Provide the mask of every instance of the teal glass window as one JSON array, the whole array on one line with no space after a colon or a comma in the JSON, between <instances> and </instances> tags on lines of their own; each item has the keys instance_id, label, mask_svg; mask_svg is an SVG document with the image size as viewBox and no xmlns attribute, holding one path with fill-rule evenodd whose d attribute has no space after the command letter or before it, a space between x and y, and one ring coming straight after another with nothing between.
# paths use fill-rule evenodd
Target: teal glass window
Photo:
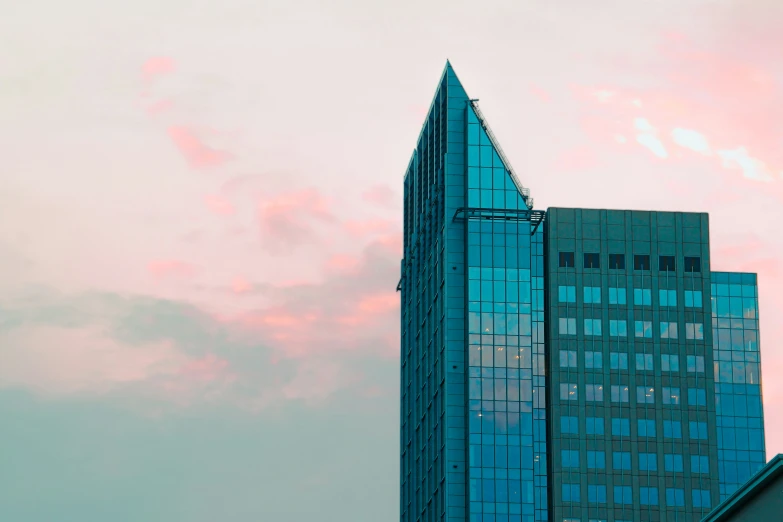
<instances>
[{"instance_id":1,"label":"teal glass window","mask_svg":"<svg viewBox=\"0 0 783 522\"><path fill-rule=\"evenodd\" d=\"M578 434L578 418L574 416L562 416L561 419L561 434Z\"/></svg>"},{"instance_id":2,"label":"teal glass window","mask_svg":"<svg viewBox=\"0 0 783 522\"><path fill-rule=\"evenodd\" d=\"M679 356L671 354L661 354L661 367L662 371L667 372L679 372Z\"/></svg>"},{"instance_id":3,"label":"teal glass window","mask_svg":"<svg viewBox=\"0 0 783 522\"><path fill-rule=\"evenodd\" d=\"M612 436L619 437L630 436L630 423L629 419L625 418L612 418Z\"/></svg>"},{"instance_id":4,"label":"teal glass window","mask_svg":"<svg viewBox=\"0 0 783 522\"><path fill-rule=\"evenodd\" d=\"M657 471L657 453L639 453L639 471Z\"/></svg>"},{"instance_id":5,"label":"teal glass window","mask_svg":"<svg viewBox=\"0 0 783 522\"><path fill-rule=\"evenodd\" d=\"M706 390L698 388L688 388L688 404L691 406L706 406Z\"/></svg>"},{"instance_id":6,"label":"teal glass window","mask_svg":"<svg viewBox=\"0 0 783 522\"><path fill-rule=\"evenodd\" d=\"M631 470L631 452L613 452L613 462L612 467L616 470Z\"/></svg>"},{"instance_id":7,"label":"teal glass window","mask_svg":"<svg viewBox=\"0 0 783 522\"><path fill-rule=\"evenodd\" d=\"M610 392L610 396L611 402L616 403L629 403L629 386L625 385L611 385Z\"/></svg>"},{"instance_id":8,"label":"teal glass window","mask_svg":"<svg viewBox=\"0 0 783 522\"><path fill-rule=\"evenodd\" d=\"M709 457L705 455L691 455L691 472L696 473L709 474Z\"/></svg>"},{"instance_id":9,"label":"teal glass window","mask_svg":"<svg viewBox=\"0 0 783 522\"><path fill-rule=\"evenodd\" d=\"M566 401L574 401L578 400L578 393L577 384L573 383L560 383L560 399Z\"/></svg>"},{"instance_id":10,"label":"teal glass window","mask_svg":"<svg viewBox=\"0 0 783 522\"><path fill-rule=\"evenodd\" d=\"M687 368L687 372L698 373L704 373L705 369L704 356L686 355Z\"/></svg>"},{"instance_id":11,"label":"teal glass window","mask_svg":"<svg viewBox=\"0 0 783 522\"><path fill-rule=\"evenodd\" d=\"M652 338L652 321L634 321L635 331L635 337L640 338Z\"/></svg>"},{"instance_id":12,"label":"teal glass window","mask_svg":"<svg viewBox=\"0 0 783 522\"><path fill-rule=\"evenodd\" d=\"M594 351L588 351L584 353L585 361L585 368L590 369L600 369L603 367L602 362L602 352Z\"/></svg>"},{"instance_id":13,"label":"teal glass window","mask_svg":"<svg viewBox=\"0 0 783 522\"><path fill-rule=\"evenodd\" d=\"M676 290L666 289L660 289L659 292L659 301L661 307L676 307L677 303L677 295Z\"/></svg>"},{"instance_id":14,"label":"teal glass window","mask_svg":"<svg viewBox=\"0 0 783 522\"><path fill-rule=\"evenodd\" d=\"M647 371L654 371L653 354L635 354L636 362L636 370Z\"/></svg>"},{"instance_id":15,"label":"teal glass window","mask_svg":"<svg viewBox=\"0 0 783 522\"><path fill-rule=\"evenodd\" d=\"M640 487L640 505L658 505L658 489L655 487Z\"/></svg>"},{"instance_id":16,"label":"teal glass window","mask_svg":"<svg viewBox=\"0 0 783 522\"><path fill-rule=\"evenodd\" d=\"M603 402L603 386L599 384L585 384L585 398L586 402Z\"/></svg>"},{"instance_id":17,"label":"teal glass window","mask_svg":"<svg viewBox=\"0 0 783 522\"><path fill-rule=\"evenodd\" d=\"M586 417L586 433L589 435L603 435L605 426L604 425L604 418L600 417Z\"/></svg>"},{"instance_id":18,"label":"teal glass window","mask_svg":"<svg viewBox=\"0 0 783 522\"><path fill-rule=\"evenodd\" d=\"M588 502L593 503L606 503L607 499L606 490L606 485L588 485Z\"/></svg>"},{"instance_id":19,"label":"teal glass window","mask_svg":"<svg viewBox=\"0 0 783 522\"><path fill-rule=\"evenodd\" d=\"M639 306L650 306L652 301L651 296L651 290L643 288L634 288L634 305Z\"/></svg>"},{"instance_id":20,"label":"teal glass window","mask_svg":"<svg viewBox=\"0 0 783 522\"><path fill-rule=\"evenodd\" d=\"M627 295L626 288L610 287L609 290L609 304L622 305L627 305Z\"/></svg>"},{"instance_id":21,"label":"teal glass window","mask_svg":"<svg viewBox=\"0 0 783 522\"><path fill-rule=\"evenodd\" d=\"M638 426L637 427L638 437L656 437L656 425L654 419L638 419L637 422Z\"/></svg>"},{"instance_id":22,"label":"teal glass window","mask_svg":"<svg viewBox=\"0 0 783 522\"><path fill-rule=\"evenodd\" d=\"M667 506L674 507L684 507L684 490L681 488L666 488L666 502Z\"/></svg>"},{"instance_id":23,"label":"teal glass window","mask_svg":"<svg viewBox=\"0 0 783 522\"><path fill-rule=\"evenodd\" d=\"M558 301L561 303L576 303L575 290L575 286L562 286L558 286Z\"/></svg>"},{"instance_id":24,"label":"teal glass window","mask_svg":"<svg viewBox=\"0 0 783 522\"><path fill-rule=\"evenodd\" d=\"M587 451L587 465L589 469L605 469L606 465L605 460L605 451Z\"/></svg>"},{"instance_id":25,"label":"teal glass window","mask_svg":"<svg viewBox=\"0 0 783 522\"><path fill-rule=\"evenodd\" d=\"M680 405L680 392L679 388L673 387L662 387L662 401L664 405Z\"/></svg>"},{"instance_id":26,"label":"teal glass window","mask_svg":"<svg viewBox=\"0 0 783 522\"><path fill-rule=\"evenodd\" d=\"M561 463L563 467L572 467L576 468L580 467L579 456L578 450L561 450Z\"/></svg>"},{"instance_id":27,"label":"teal glass window","mask_svg":"<svg viewBox=\"0 0 783 522\"><path fill-rule=\"evenodd\" d=\"M584 319L584 328L586 336L602 336L601 325L601 319Z\"/></svg>"},{"instance_id":28,"label":"teal glass window","mask_svg":"<svg viewBox=\"0 0 783 522\"><path fill-rule=\"evenodd\" d=\"M627 324L625 320L615 320L611 319L609 322L610 332L610 336L615 337L627 337Z\"/></svg>"},{"instance_id":29,"label":"teal glass window","mask_svg":"<svg viewBox=\"0 0 783 522\"><path fill-rule=\"evenodd\" d=\"M632 505L633 503L632 488L629 486L614 486L613 490L614 504L619 505ZM630 469L630 465L628 468L621 468L624 469ZM629 456L629 465L630 463L630 454ZM621 469L620 467L615 469Z\"/></svg>"},{"instance_id":30,"label":"teal glass window","mask_svg":"<svg viewBox=\"0 0 783 522\"><path fill-rule=\"evenodd\" d=\"M610 352L610 369L615 370L628 370L628 354L624 353L616 352Z\"/></svg>"},{"instance_id":31,"label":"teal glass window","mask_svg":"<svg viewBox=\"0 0 783 522\"><path fill-rule=\"evenodd\" d=\"M636 386L636 399L637 404L655 404L654 387L648 386Z\"/></svg>"},{"instance_id":32,"label":"teal glass window","mask_svg":"<svg viewBox=\"0 0 783 522\"><path fill-rule=\"evenodd\" d=\"M685 293L685 307L692 308L703 308L702 299L702 292L697 290L696 291L686 290Z\"/></svg>"},{"instance_id":33,"label":"teal glass window","mask_svg":"<svg viewBox=\"0 0 783 522\"><path fill-rule=\"evenodd\" d=\"M559 352L560 368L577 368L577 358L576 351L572 350L560 350Z\"/></svg>"},{"instance_id":34,"label":"teal glass window","mask_svg":"<svg viewBox=\"0 0 783 522\"><path fill-rule=\"evenodd\" d=\"M665 471L670 472L683 472L683 456L680 454L665 454L664 457Z\"/></svg>"},{"instance_id":35,"label":"teal glass window","mask_svg":"<svg viewBox=\"0 0 783 522\"><path fill-rule=\"evenodd\" d=\"M663 423L664 438L681 439L682 435L681 422L679 421L668 420L664 420Z\"/></svg>"},{"instance_id":36,"label":"teal glass window","mask_svg":"<svg viewBox=\"0 0 783 522\"><path fill-rule=\"evenodd\" d=\"M601 287L584 287L583 290L584 304L601 304Z\"/></svg>"},{"instance_id":37,"label":"teal glass window","mask_svg":"<svg viewBox=\"0 0 783 522\"><path fill-rule=\"evenodd\" d=\"M562 486L562 492L563 502L572 502L577 503L581 501L580 496L580 484L574 484L564 483Z\"/></svg>"},{"instance_id":38,"label":"teal glass window","mask_svg":"<svg viewBox=\"0 0 783 522\"><path fill-rule=\"evenodd\" d=\"M562 335L576 335L576 318L559 318L559 333Z\"/></svg>"},{"instance_id":39,"label":"teal glass window","mask_svg":"<svg viewBox=\"0 0 783 522\"><path fill-rule=\"evenodd\" d=\"M686 323L685 326L686 335L686 339L693 340L704 340L704 325L701 323Z\"/></svg>"},{"instance_id":40,"label":"teal glass window","mask_svg":"<svg viewBox=\"0 0 783 522\"><path fill-rule=\"evenodd\" d=\"M677 323L673 322L661 321L660 324L660 335L661 339L678 339L678 334Z\"/></svg>"},{"instance_id":41,"label":"teal glass window","mask_svg":"<svg viewBox=\"0 0 783 522\"><path fill-rule=\"evenodd\" d=\"M693 489L692 494L693 508L707 508L711 507L710 491L708 490Z\"/></svg>"},{"instance_id":42,"label":"teal glass window","mask_svg":"<svg viewBox=\"0 0 783 522\"><path fill-rule=\"evenodd\" d=\"M707 440L707 423L700 421L689 421L689 435L690 439L695 440Z\"/></svg>"}]
</instances>

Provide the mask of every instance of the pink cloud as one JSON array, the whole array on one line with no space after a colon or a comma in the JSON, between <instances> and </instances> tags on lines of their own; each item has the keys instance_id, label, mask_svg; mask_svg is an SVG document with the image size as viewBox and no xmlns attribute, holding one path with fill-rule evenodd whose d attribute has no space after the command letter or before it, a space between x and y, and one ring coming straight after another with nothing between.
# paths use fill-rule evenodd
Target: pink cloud
<instances>
[{"instance_id":1,"label":"pink cloud","mask_svg":"<svg viewBox=\"0 0 783 522\"><path fill-rule=\"evenodd\" d=\"M190 166L197 169L219 166L233 157L229 153L211 148L196 137L193 131L185 127L179 126L173 126L168 129L168 133L170 137L179 150L183 155Z\"/></svg>"},{"instance_id":2,"label":"pink cloud","mask_svg":"<svg viewBox=\"0 0 783 522\"><path fill-rule=\"evenodd\" d=\"M318 226L335 223L335 217L330 207L329 201L316 189L312 188L284 193L262 202L259 207L259 222L262 242L277 247L291 248L306 243L320 242L317 230Z\"/></svg>"},{"instance_id":3,"label":"pink cloud","mask_svg":"<svg viewBox=\"0 0 783 522\"><path fill-rule=\"evenodd\" d=\"M189 360L179 368L179 374L189 379L211 382L220 379L225 378L230 374L228 361L218 357L213 354L209 354L203 357Z\"/></svg>"},{"instance_id":4,"label":"pink cloud","mask_svg":"<svg viewBox=\"0 0 783 522\"><path fill-rule=\"evenodd\" d=\"M374 185L362 193L362 199L366 202L389 209L395 209L399 207L401 202L401 198L398 193L387 185Z\"/></svg>"},{"instance_id":5,"label":"pink cloud","mask_svg":"<svg viewBox=\"0 0 783 522\"><path fill-rule=\"evenodd\" d=\"M532 85L529 89L530 94L537 98L540 102L547 103L551 101L549 93L545 90L538 86Z\"/></svg>"},{"instance_id":6,"label":"pink cloud","mask_svg":"<svg viewBox=\"0 0 783 522\"><path fill-rule=\"evenodd\" d=\"M244 278L239 277L235 278L232 284L232 291L236 294L244 294L250 292L252 289L252 285Z\"/></svg>"},{"instance_id":7,"label":"pink cloud","mask_svg":"<svg viewBox=\"0 0 783 522\"><path fill-rule=\"evenodd\" d=\"M343 225L348 234L357 237L384 235L401 228L401 224L395 220L381 219L370 219L362 221L354 220L345 221Z\"/></svg>"},{"instance_id":8,"label":"pink cloud","mask_svg":"<svg viewBox=\"0 0 783 522\"><path fill-rule=\"evenodd\" d=\"M219 195L210 194L204 197L204 202L207 208L213 213L219 215L229 215L234 214L235 210L233 204L225 198Z\"/></svg>"},{"instance_id":9,"label":"pink cloud","mask_svg":"<svg viewBox=\"0 0 783 522\"><path fill-rule=\"evenodd\" d=\"M587 146L580 146L564 152L558 157L555 164L555 168L559 170L570 171L578 171L591 169L599 166L599 160L594 148Z\"/></svg>"},{"instance_id":10,"label":"pink cloud","mask_svg":"<svg viewBox=\"0 0 783 522\"><path fill-rule=\"evenodd\" d=\"M156 101L149 104L146 109L149 114L152 115L160 114L169 110L174 106L174 102L169 99L161 99Z\"/></svg>"},{"instance_id":11,"label":"pink cloud","mask_svg":"<svg viewBox=\"0 0 783 522\"><path fill-rule=\"evenodd\" d=\"M147 60L142 66L142 74L145 80L151 80L158 76L173 72L176 67L174 60L168 57L154 57Z\"/></svg>"},{"instance_id":12,"label":"pink cloud","mask_svg":"<svg viewBox=\"0 0 783 522\"><path fill-rule=\"evenodd\" d=\"M195 274L195 267L189 263L177 260L158 260L148 263L147 268L148 272L157 277L168 277L172 276L183 277L189 277Z\"/></svg>"}]
</instances>

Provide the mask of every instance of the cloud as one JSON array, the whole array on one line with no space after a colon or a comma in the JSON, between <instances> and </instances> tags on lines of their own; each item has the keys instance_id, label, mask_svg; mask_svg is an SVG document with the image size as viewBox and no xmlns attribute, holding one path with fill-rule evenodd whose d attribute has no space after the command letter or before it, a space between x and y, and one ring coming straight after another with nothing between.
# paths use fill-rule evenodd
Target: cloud
<instances>
[{"instance_id":1,"label":"cloud","mask_svg":"<svg viewBox=\"0 0 783 522\"><path fill-rule=\"evenodd\" d=\"M329 201L316 188L307 189L285 192L261 202L259 206L258 214L261 239L264 244L279 251L284 250L289 251L294 248L306 244L318 243L321 239L317 232L320 226L336 223L336 218L331 209Z\"/></svg>"},{"instance_id":2,"label":"cloud","mask_svg":"<svg viewBox=\"0 0 783 522\"><path fill-rule=\"evenodd\" d=\"M157 277L191 277L195 272L195 266L186 262L178 260L156 260L148 263L147 268L148 272Z\"/></svg>"},{"instance_id":3,"label":"cloud","mask_svg":"<svg viewBox=\"0 0 783 522\"><path fill-rule=\"evenodd\" d=\"M200 169L214 167L221 165L233 157L229 153L211 148L198 139L192 130L182 126L173 126L168 129L169 136L179 150L183 155L190 166L195 169Z\"/></svg>"},{"instance_id":4,"label":"cloud","mask_svg":"<svg viewBox=\"0 0 783 522\"><path fill-rule=\"evenodd\" d=\"M660 158L667 158L668 154L664 145L658 138L656 129L644 118L636 118L634 121L634 125L637 131L636 140L638 143L652 151L654 155Z\"/></svg>"},{"instance_id":5,"label":"cloud","mask_svg":"<svg viewBox=\"0 0 783 522\"><path fill-rule=\"evenodd\" d=\"M756 158L749 156L747 149L744 147L739 147L735 149L723 150L718 150L718 155L722 160L723 166L730 169L737 168L741 170L745 178L760 181L772 181L775 177L766 164L762 161ZM780 176L783 177L783 172Z\"/></svg>"},{"instance_id":6,"label":"cloud","mask_svg":"<svg viewBox=\"0 0 783 522\"><path fill-rule=\"evenodd\" d=\"M355 237L360 237L385 235L390 233L395 230L401 229L401 224L399 220L379 219L369 219L365 220L348 220L343 223L343 227L348 234Z\"/></svg>"},{"instance_id":7,"label":"cloud","mask_svg":"<svg viewBox=\"0 0 783 522\"><path fill-rule=\"evenodd\" d=\"M174 60L169 57L159 56L161 57L154 57L147 60L142 66L142 75L145 80L152 80L159 76L173 72L176 67Z\"/></svg>"},{"instance_id":8,"label":"cloud","mask_svg":"<svg viewBox=\"0 0 783 522\"><path fill-rule=\"evenodd\" d=\"M219 215L230 215L235 213L235 209L229 200L219 195L209 194L204 197L204 202L207 208L213 213Z\"/></svg>"},{"instance_id":9,"label":"cloud","mask_svg":"<svg viewBox=\"0 0 783 522\"><path fill-rule=\"evenodd\" d=\"M379 184L381 185L375 185L369 188L362 193L362 199L366 202L388 209L397 209L401 203L401 198L398 193L387 185Z\"/></svg>"},{"instance_id":10,"label":"cloud","mask_svg":"<svg viewBox=\"0 0 783 522\"><path fill-rule=\"evenodd\" d=\"M705 155L709 155L711 152L707 138L702 134L696 131L688 129L676 128L671 132L673 141L680 146Z\"/></svg>"}]
</instances>

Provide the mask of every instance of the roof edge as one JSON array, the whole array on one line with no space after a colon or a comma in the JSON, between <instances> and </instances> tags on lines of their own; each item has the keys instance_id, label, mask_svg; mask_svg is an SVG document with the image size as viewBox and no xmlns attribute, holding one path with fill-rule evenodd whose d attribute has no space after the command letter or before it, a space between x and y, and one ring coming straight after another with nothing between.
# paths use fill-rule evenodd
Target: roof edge
<instances>
[{"instance_id":1,"label":"roof edge","mask_svg":"<svg viewBox=\"0 0 783 522\"><path fill-rule=\"evenodd\" d=\"M783 454L779 454L774 457L760 470L736 491L729 497L711 511L701 522L720 522L746 504L760 493L760 488L766 485L783 474Z\"/></svg>"}]
</instances>

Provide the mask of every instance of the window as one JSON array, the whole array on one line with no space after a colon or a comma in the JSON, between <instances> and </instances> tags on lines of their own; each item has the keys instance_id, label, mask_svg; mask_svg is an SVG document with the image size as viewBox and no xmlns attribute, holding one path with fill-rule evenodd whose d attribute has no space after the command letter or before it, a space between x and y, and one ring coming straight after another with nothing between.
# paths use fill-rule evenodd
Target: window
<instances>
[{"instance_id":1,"label":"window","mask_svg":"<svg viewBox=\"0 0 783 522\"><path fill-rule=\"evenodd\" d=\"M613 452L613 469L618 470L631 470L631 456L630 452Z\"/></svg>"},{"instance_id":2,"label":"window","mask_svg":"<svg viewBox=\"0 0 783 522\"><path fill-rule=\"evenodd\" d=\"M670 472L683 472L683 458L681 454L664 454L665 471Z\"/></svg>"},{"instance_id":3,"label":"window","mask_svg":"<svg viewBox=\"0 0 783 522\"><path fill-rule=\"evenodd\" d=\"M635 337L642 338L652 338L652 321L634 321L635 331Z\"/></svg>"},{"instance_id":4,"label":"window","mask_svg":"<svg viewBox=\"0 0 783 522\"><path fill-rule=\"evenodd\" d=\"M610 332L610 336L615 337L627 337L627 325L625 320L609 320Z\"/></svg>"},{"instance_id":5,"label":"window","mask_svg":"<svg viewBox=\"0 0 783 522\"><path fill-rule=\"evenodd\" d=\"M579 484L572 484L564 483L562 486L562 494L564 502L580 502L580 488Z\"/></svg>"},{"instance_id":6,"label":"window","mask_svg":"<svg viewBox=\"0 0 783 522\"><path fill-rule=\"evenodd\" d=\"M654 370L653 361L653 354L635 354L636 362L636 370L643 370L652 371Z\"/></svg>"},{"instance_id":7,"label":"window","mask_svg":"<svg viewBox=\"0 0 783 522\"><path fill-rule=\"evenodd\" d=\"M588 485L588 502L593 503L606 503L606 485Z\"/></svg>"},{"instance_id":8,"label":"window","mask_svg":"<svg viewBox=\"0 0 783 522\"><path fill-rule=\"evenodd\" d=\"M592 369L598 369L602 368L602 352L594 351L588 351L584 353L585 359L585 368Z\"/></svg>"},{"instance_id":9,"label":"window","mask_svg":"<svg viewBox=\"0 0 783 522\"><path fill-rule=\"evenodd\" d=\"M576 335L576 318L559 318L559 333L562 335Z\"/></svg>"},{"instance_id":10,"label":"window","mask_svg":"<svg viewBox=\"0 0 783 522\"><path fill-rule=\"evenodd\" d=\"M610 368L614 370L628 370L628 354L624 353L614 352L610 352Z\"/></svg>"},{"instance_id":11,"label":"window","mask_svg":"<svg viewBox=\"0 0 783 522\"><path fill-rule=\"evenodd\" d=\"M625 418L612 418L612 435L621 437L622 436L630 436L630 423L629 419Z\"/></svg>"},{"instance_id":12,"label":"window","mask_svg":"<svg viewBox=\"0 0 783 522\"><path fill-rule=\"evenodd\" d=\"M654 419L637 419L638 427L638 437L656 437L656 425Z\"/></svg>"},{"instance_id":13,"label":"window","mask_svg":"<svg viewBox=\"0 0 783 522\"><path fill-rule=\"evenodd\" d=\"M657 471L657 455L654 453L639 453L639 471Z\"/></svg>"},{"instance_id":14,"label":"window","mask_svg":"<svg viewBox=\"0 0 783 522\"><path fill-rule=\"evenodd\" d=\"M637 400L637 404L654 404L654 388L649 386L637 386L636 389Z\"/></svg>"},{"instance_id":15,"label":"window","mask_svg":"<svg viewBox=\"0 0 783 522\"><path fill-rule=\"evenodd\" d=\"M676 307L677 303L677 295L676 290L663 290L659 290L659 301L661 307Z\"/></svg>"},{"instance_id":16,"label":"window","mask_svg":"<svg viewBox=\"0 0 783 522\"><path fill-rule=\"evenodd\" d=\"M685 307L694 308L700 308L703 306L702 301L702 292L697 290L695 291L685 290Z\"/></svg>"},{"instance_id":17,"label":"window","mask_svg":"<svg viewBox=\"0 0 783 522\"><path fill-rule=\"evenodd\" d=\"M599 384L586 384L586 402L603 402L603 386Z\"/></svg>"},{"instance_id":18,"label":"window","mask_svg":"<svg viewBox=\"0 0 783 522\"><path fill-rule=\"evenodd\" d=\"M698 473L709 474L709 457L700 455L691 455L691 473Z\"/></svg>"},{"instance_id":19,"label":"window","mask_svg":"<svg viewBox=\"0 0 783 522\"><path fill-rule=\"evenodd\" d=\"M675 256L665 256L661 255L663 256L659 256L659 271L664 272L675 272Z\"/></svg>"},{"instance_id":20,"label":"window","mask_svg":"<svg viewBox=\"0 0 783 522\"><path fill-rule=\"evenodd\" d=\"M609 254L609 269L620 270L625 270L625 254Z\"/></svg>"},{"instance_id":21,"label":"window","mask_svg":"<svg viewBox=\"0 0 783 522\"><path fill-rule=\"evenodd\" d=\"M627 304L626 301L626 288L609 287L609 303L612 304L623 305Z\"/></svg>"},{"instance_id":22,"label":"window","mask_svg":"<svg viewBox=\"0 0 783 522\"><path fill-rule=\"evenodd\" d=\"M562 285L558 287L558 301L561 303L576 303L575 292L575 286L562 286Z\"/></svg>"},{"instance_id":23,"label":"window","mask_svg":"<svg viewBox=\"0 0 783 522\"><path fill-rule=\"evenodd\" d=\"M599 417L586 417L586 433L589 435L604 435L604 419Z\"/></svg>"},{"instance_id":24,"label":"window","mask_svg":"<svg viewBox=\"0 0 783 522\"><path fill-rule=\"evenodd\" d=\"M611 402L616 403L629 403L629 387L626 385L611 385L610 393L611 397Z\"/></svg>"},{"instance_id":25,"label":"window","mask_svg":"<svg viewBox=\"0 0 783 522\"><path fill-rule=\"evenodd\" d=\"M559 267L564 268L574 268L574 252L559 252Z\"/></svg>"},{"instance_id":26,"label":"window","mask_svg":"<svg viewBox=\"0 0 783 522\"><path fill-rule=\"evenodd\" d=\"M601 287L583 287L584 304L601 304Z\"/></svg>"},{"instance_id":27,"label":"window","mask_svg":"<svg viewBox=\"0 0 783 522\"><path fill-rule=\"evenodd\" d=\"M632 505L633 503L631 486L614 486L613 491L614 503L620 505L618 504L623 504ZM630 460L630 454L629 457Z\"/></svg>"},{"instance_id":28,"label":"window","mask_svg":"<svg viewBox=\"0 0 783 522\"><path fill-rule=\"evenodd\" d=\"M584 319L584 323L585 333L586 336L601 336L601 319Z\"/></svg>"},{"instance_id":29,"label":"window","mask_svg":"<svg viewBox=\"0 0 783 522\"><path fill-rule=\"evenodd\" d=\"M578 434L578 418L574 416L562 416L561 419L561 434Z\"/></svg>"},{"instance_id":30,"label":"window","mask_svg":"<svg viewBox=\"0 0 783 522\"><path fill-rule=\"evenodd\" d=\"M662 339L678 339L677 322L669 322L662 321L660 324L660 335Z\"/></svg>"},{"instance_id":31,"label":"window","mask_svg":"<svg viewBox=\"0 0 783 522\"><path fill-rule=\"evenodd\" d=\"M641 306L651 306L651 289L646 289L634 288L634 305Z\"/></svg>"},{"instance_id":32,"label":"window","mask_svg":"<svg viewBox=\"0 0 783 522\"><path fill-rule=\"evenodd\" d=\"M704 363L704 357L700 356L688 355L686 359L687 367L687 372L704 373L705 368Z\"/></svg>"},{"instance_id":33,"label":"window","mask_svg":"<svg viewBox=\"0 0 783 522\"><path fill-rule=\"evenodd\" d=\"M693 406L706 406L706 389L696 389L688 388L688 405Z\"/></svg>"},{"instance_id":34,"label":"window","mask_svg":"<svg viewBox=\"0 0 783 522\"><path fill-rule=\"evenodd\" d=\"M605 460L605 451L587 451L587 465L589 469L605 469L606 465Z\"/></svg>"},{"instance_id":35,"label":"window","mask_svg":"<svg viewBox=\"0 0 783 522\"><path fill-rule=\"evenodd\" d=\"M650 271L650 255L634 255L634 270L641 271Z\"/></svg>"},{"instance_id":36,"label":"window","mask_svg":"<svg viewBox=\"0 0 783 522\"><path fill-rule=\"evenodd\" d=\"M658 505L658 489L655 487L640 487L640 505Z\"/></svg>"},{"instance_id":37,"label":"window","mask_svg":"<svg viewBox=\"0 0 783 522\"><path fill-rule=\"evenodd\" d=\"M684 490L680 488L666 488L666 502L667 506L674 507L684 507Z\"/></svg>"},{"instance_id":38,"label":"window","mask_svg":"<svg viewBox=\"0 0 783 522\"><path fill-rule=\"evenodd\" d=\"M576 368L577 366L577 362L576 351L572 350L560 350L559 355L560 363L560 367L563 368L571 367Z\"/></svg>"},{"instance_id":39,"label":"window","mask_svg":"<svg viewBox=\"0 0 783 522\"><path fill-rule=\"evenodd\" d=\"M679 359L678 355L667 354L663 354L661 357L661 365L662 371L667 372L679 372Z\"/></svg>"},{"instance_id":40,"label":"window","mask_svg":"<svg viewBox=\"0 0 783 522\"><path fill-rule=\"evenodd\" d=\"M576 401L578 399L578 395L577 384L571 383L560 383L560 400Z\"/></svg>"},{"instance_id":41,"label":"window","mask_svg":"<svg viewBox=\"0 0 783 522\"><path fill-rule=\"evenodd\" d=\"M693 508L707 508L711 507L710 495L710 491L708 490L693 489L692 492Z\"/></svg>"},{"instance_id":42,"label":"window","mask_svg":"<svg viewBox=\"0 0 783 522\"><path fill-rule=\"evenodd\" d=\"M686 256L684 259L684 268L685 272L701 272L701 268L700 257L694 257Z\"/></svg>"},{"instance_id":43,"label":"window","mask_svg":"<svg viewBox=\"0 0 783 522\"><path fill-rule=\"evenodd\" d=\"M679 388L669 387L663 387L662 389L663 405L676 405L680 404L680 392Z\"/></svg>"},{"instance_id":44,"label":"window","mask_svg":"<svg viewBox=\"0 0 783 522\"><path fill-rule=\"evenodd\" d=\"M704 340L704 328L702 323L686 323L685 327L686 333L686 339L700 340Z\"/></svg>"},{"instance_id":45,"label":"window","mask_svg":"<svg viewBox=\"0 0 783 522\"><path fill-rule=\"evenodd\" d=\"M663 421L664 435L665 438L680 439L682 436L681 425L680 421L665 420Z\"/></svg>"},{"instance_id":46,"label":"window","mask_svg":"<svg viewBox=\"0 0 783 522\"><path fill-rule=\"evenodd\" d=\"M707 426L706 422L696 421L689 421L689 435L690 439L695 440L707 440Z\"/></svg>"},{"instance_id":47,"label":"window","mask_svg":"<svg viewBox=\"0 0 783 522\"><path fill-rule=\"evenodd\" d=\"M579 454L578 450L561 450L561 458L562 466L567 468L571 467L580 468L579 458Z\"/></svg>"},{"instance_id":48,"label":"window","mask_svg":"<svg viewBox=\"0 0 783 522\"><path fill-rule=\"evenodd\" d=\"M584 269L596 269L600 268L600 257L598 253L584 253Z\"/></svg>"}]
</instances>

